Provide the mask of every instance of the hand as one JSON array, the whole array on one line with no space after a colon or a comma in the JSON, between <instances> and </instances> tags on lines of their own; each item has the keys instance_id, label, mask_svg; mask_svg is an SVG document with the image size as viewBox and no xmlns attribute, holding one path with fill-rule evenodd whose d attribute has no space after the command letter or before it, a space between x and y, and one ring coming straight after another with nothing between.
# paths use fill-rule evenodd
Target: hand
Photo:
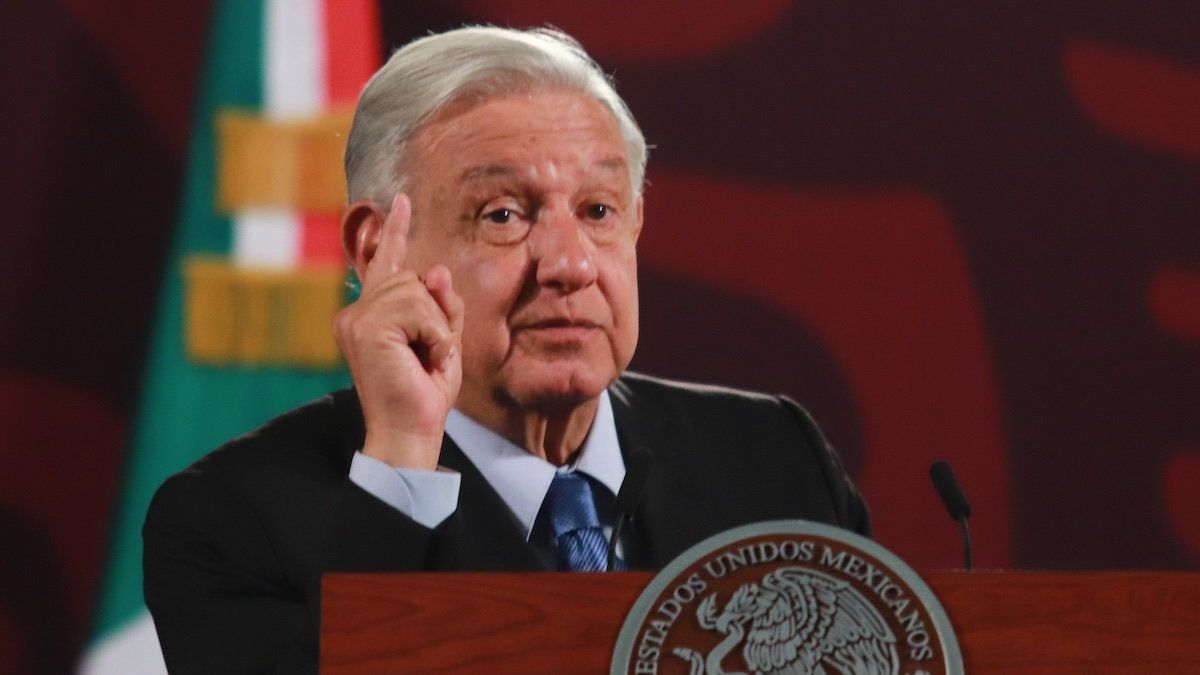
<instances>
[{"instance_id":1,"label":"hand","mask_svg":"<svg viewBox=\"0 0 1200 675\"><path fill-rule=\"evenodd\" d=\"M339 312L334 319L334 335L346 359L362 405L366 427L366 439L362 452L394 466L434 470L437 466L446 418L458 395L462 378L461 341L464 302L453 290L450 271L441 264L430 269L423 279L404 267L411 216L410 200L403 193L397 194L383 224L376 249L366 267L359 299Z\"/></svg>"}]
</instances>

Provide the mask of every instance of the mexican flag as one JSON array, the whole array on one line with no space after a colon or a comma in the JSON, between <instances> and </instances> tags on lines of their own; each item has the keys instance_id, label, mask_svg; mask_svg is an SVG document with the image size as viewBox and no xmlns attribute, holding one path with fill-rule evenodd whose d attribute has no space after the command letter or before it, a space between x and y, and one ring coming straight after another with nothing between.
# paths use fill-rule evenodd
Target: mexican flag
<instances>
[{"instance_id":1,"label":"mexican flag","mask_svg":"<svg viewBox=\"0 0 1200 675\"><path fill-rule=\"evenodd\" d=\"M91 642L81 668L83 673L165 673L152 620L143 602L141 527L154 490L168 477L227 440L254 428L273 416L350 382L332 339L330 323L347 292L338 236L338 216L345 199L341 155L357 93L380 62L379 25L374 0L216 0L196 111L178 222L162 285L141 396L125 464L124 477Z\"/></svg>"}]
</instances>

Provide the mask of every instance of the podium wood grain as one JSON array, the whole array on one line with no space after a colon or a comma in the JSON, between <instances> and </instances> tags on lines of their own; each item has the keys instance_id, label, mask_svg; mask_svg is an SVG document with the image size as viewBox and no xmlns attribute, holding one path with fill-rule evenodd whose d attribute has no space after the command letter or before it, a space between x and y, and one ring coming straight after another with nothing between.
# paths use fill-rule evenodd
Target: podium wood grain
<instances>
[{"instance_id":1,"label":"podium wood grain","mask_svg":"<svg viewBox=\"0 0 1200 675\"><path fill-rule=\"evenodd\" d=\"M475 573L430 573L424 574L328 575L323 586L321 673L605 673L624 616L653 575L646 573L584 574L570 573L483 574Z\"/></svg>"},{"instance_id":2,"label":"podium wood grain","mask_svg":"<svg viewBox=\"0 0 1200 675\"><path fill-rule=\"evenodd\" d=\"M324 582L321 646L321 673L605 673L623 618L652 576L646 573L592 574L539 573L535 574L436 573L328 575ZM934 572L923 575L946 609L957 630L968 673L1026 674L1044 673L1200 673L1200 575L1181 573Z\"/></svg>"},{"instance_id":3,"label":"podium wood grain","mask_svg":"<svg viewBox=\"0 0 1200 675\"><path fill-rule=\"evenodd\" d=\"M1187 573L1097 572L1087 573L1007 572L942 572L923 575L942 603L958 633L968 673L1002 673L1020 675L1048 673L1091 674L1200 674L1200 575Z\"/></svg>"}]
</instances>

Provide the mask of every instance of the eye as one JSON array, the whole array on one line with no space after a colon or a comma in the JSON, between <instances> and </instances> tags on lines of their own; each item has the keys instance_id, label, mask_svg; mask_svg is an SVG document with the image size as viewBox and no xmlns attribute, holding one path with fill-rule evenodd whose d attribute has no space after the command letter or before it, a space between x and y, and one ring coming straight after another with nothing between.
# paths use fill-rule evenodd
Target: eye
<instances>
[{"instance_id":1,"label":"eye","mask_svg":"<svg viewBox=\"0 0 1200 675\"><path fill-rule=\"evenodd\" d=\"M509 245L523 240L527 235L531 227L531 219L525 206L511 199L497 199L481 208L478 218L479 234L482 240L496 245Z\"/></svg>"},{"instance_id":2,"label":"eye","mask_svg":"<svg viewBox=\"0 0 1200 675\"><path fill-rule=\"evenodd\" d=\"M611 208L604 204L593 204L586 207L585 212L586 217L595 220L601 220L608 216L611 212Z\"/></svg>"},{"instance_id":3,"label":"eye","mask_svg":"<svg viewBox=\"0 0 1200 675\"><path fill-rule=\"evenodd\" d=\"M513 214L510 209L496 209L484 215L484 218L493 223L500 224L506 224L511 221Z\"/></svg>"}]
</instances>

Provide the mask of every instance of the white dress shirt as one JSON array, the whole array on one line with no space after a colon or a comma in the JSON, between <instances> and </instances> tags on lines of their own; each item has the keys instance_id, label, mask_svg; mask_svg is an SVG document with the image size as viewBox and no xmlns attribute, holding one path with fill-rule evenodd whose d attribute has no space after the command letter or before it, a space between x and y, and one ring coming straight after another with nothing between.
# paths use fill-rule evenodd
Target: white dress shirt
<instances>
[{"instance_id":1,"label":"white dress shirt","mask_svg":"<svg viewBox=\"0 0 1200 675\"><path fill-rule=\"evenodd\" d=\"M621 454L609 395L605 390L600 397L595 419L575 462L568 467L558 467L525 451L456 409L450 410L445 431L496 491L515 516L527 540L556 471L580 471L594 479L616 495L624 479L625 465ZM456 511L460 484L460 474L440 466L436 471L396 468L360 452L355 452L349 475L351 480L368 492L426 527L435 527Z\"/></svg>"}]
</instances>

